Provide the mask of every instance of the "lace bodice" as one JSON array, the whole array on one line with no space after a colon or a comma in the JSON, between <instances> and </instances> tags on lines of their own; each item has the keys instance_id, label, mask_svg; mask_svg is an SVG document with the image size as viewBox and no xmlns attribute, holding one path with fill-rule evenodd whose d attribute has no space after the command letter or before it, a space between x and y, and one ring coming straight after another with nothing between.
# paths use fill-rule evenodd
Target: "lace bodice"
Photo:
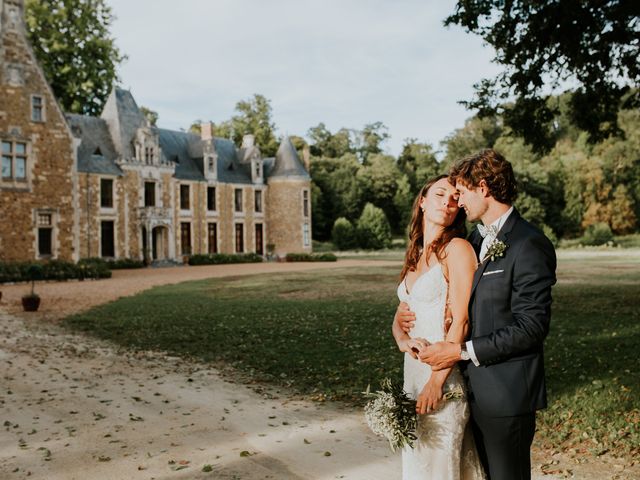
<instances>
[{"instance_id":1,"label":"lace bodice","mask_svg":"<svg viewBox=\"0 0 640 480\"><path fill-rule=\"evenodd\" d=\"M416 313L416 320L414 328L408 333L412 337L425 338L431 342L444 341L444 317L446 305L448 285L444 276L441 264L438 263L426 272L420 275L414 283L412 289L408 291L406 278L399 284L397 293L399 300L407 303L412 311Z\"/></svg>"}]
</instances>

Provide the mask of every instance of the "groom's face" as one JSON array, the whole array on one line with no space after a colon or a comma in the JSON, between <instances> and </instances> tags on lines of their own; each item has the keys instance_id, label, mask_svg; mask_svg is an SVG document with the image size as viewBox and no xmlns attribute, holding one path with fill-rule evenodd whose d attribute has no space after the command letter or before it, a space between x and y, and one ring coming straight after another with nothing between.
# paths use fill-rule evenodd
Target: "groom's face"
<instances>
[{"instance_id":1,"label":"groom's face","mask_svg":"<svg viewBox=\"0 0 640 480\"><path fill-rule=\"evenodd\" d=\"M459 195L458 202L458 206L465 210L468 220L473 222L479 220L486 211L488 207L488 203L486 197L483 187L471 188L458 181L456 183L456 189Z\"/></svg>"}]
</instances>

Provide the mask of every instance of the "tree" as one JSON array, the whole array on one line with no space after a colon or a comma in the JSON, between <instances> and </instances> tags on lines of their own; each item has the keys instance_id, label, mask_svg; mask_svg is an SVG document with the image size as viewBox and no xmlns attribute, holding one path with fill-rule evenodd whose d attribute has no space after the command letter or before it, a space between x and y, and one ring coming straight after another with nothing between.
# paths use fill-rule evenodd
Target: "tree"
<instances>
[{"instance_id":1,"label":"tree","mask_svg":"<svg viewBox=\"0 0 640 480\"><path fill-rule=\"evenodd\" d=\"M497 51L493 61L505 67L494 79L484 79L475 85L476 96L472 101L462 102L469 108L477 109L481 116L502 113L506 125L541 152L550 149L555 141L552 128L557 109L550 106L543 96L548 85L553 89L559 88L563 82L576 83L578 87L572 96L570 114L574 124L589 134L590 141L596 142L618 131L617 115L620 107L638 106L640 95L628 86L640 84L640 3L632 0L615 0L592 2L580 2L565 0L542 0L534 2L523 0L458 0L455 12L444 21L445 25L458 25L480 36ZM510 104L504 103L511 98L516 99Z\"/></svg>"},{"instance_id":2,"label":"tree","mask_svg":"<svg viewBox=\"0 0 640 480\"><path fill-rule=\"evenodd\" d=\"M397 162L398 167L408 178L411 187L411 191L417 194L418 190L425 184L427 180L437 175L440 169L440 167L434 153L432 146L426 143L421 143L415 138L404 139L404 144L400 155Z\"/></svg>"},{"instance_id":3,"label":"tree","mask_svg":"<svg viewBox=\"0 0 640 480\"><path fill-rule=\"evenodd\" d=\"M278 143L275 134L275 125L272 121L271 117L272 113L270 101L260 94L255 94L251 99L239 101L236 105L236 110L239 114L232 117L231 122L231 129L233 138L237 146L241 144L243 136L249 134L253 134L257 145L265 157L275 156L278 148Z\"/></svg>"},{"instance_id":4,"label":"tree","mask_svg":"<svg viewBox=\"0 0 640 480\"><path fill-rule=\"evenodd\" d=\"M358 133L356 141L358 145L357 150L362 161L366 162L369 156L382 153L382 144L390 138L387 127L383 123L378 121L364 126L363 130Z\"/></svg>"},{"instance_id":5,"label":"tree","mask_svg":"<svg viewBox=\"0 0 640 480\"><path fill-rule=\"evenodd\" d=\"M309 128L307 135L311 141L311 145L310 150L312 155L317 156L322 156L332 158L337 158L349 153L355 153L355 149L352 143L352 133L349 129L343 128L332 134L327 128L324 123L320 122L317 126Z\"/></svg>"},{"instance_id":6,"label":"tree","mask_svg":"<svg viewBox=\"0 0 640 480\"><path fill-rule=\"evenodd\" d=\"M365 201L373 204L383 209L387 218L392 220L392 227L397 230L399 219L393 202L398 186L397 180L402 176L397 167L394 157L381 154L370 155L368 162L360 168L357 174L357 179L361 187Z\"/></svg>"},{"instance_id":7,"label":"tree","mask_svg":"<svg viewBox=\"0 0 640 480\"><path fill-rule=\"evenodd\" d=\"M26 0L25 17L28 37L38 60L62 108L67 112L94 115L99 115L108 96L118 78L116 69L126 57L120 53L109 31L114 18L109 7L104 0Z\"/></svg>"},{"instance_id":8,"label":"tree","mask_svg":"<svg viewBox=\"0 0 640 480\"><path fill-rule=\"evenodd\" d=\"M331 238L333 243L338 250L348 250L356 247L357 245L356 231L351 222L343 217L339 217L333 225Z\"/></svg>"},{"instance_id":9,"label":"tree","mask_svg":"<svg viewBox=\"0 0 640 480\"><path fill-rule=\"evenodd\" d=\"M480 150L493 147L496 141L501 135L503 130L500 119L495 116L489 116L481 117L475 116L466 120L464 126L456 130L442 141L441 145L445 148L446 152L442 165L445 172L457 161L471 154L477 153Z\"/></svg>"},{"instance_id":10,"label":"tree","mask_svg":"<svg viewBox=\"0 0 640 480\"><path fill-rule=\"evenodd\" d=\"M357 232L358 242L361 247L365 249L378 249L390 247L391 242L391 232L389 224L383 210L368 202L364 208L360 217L357 222Z\"/></svg>"}]
</instances>

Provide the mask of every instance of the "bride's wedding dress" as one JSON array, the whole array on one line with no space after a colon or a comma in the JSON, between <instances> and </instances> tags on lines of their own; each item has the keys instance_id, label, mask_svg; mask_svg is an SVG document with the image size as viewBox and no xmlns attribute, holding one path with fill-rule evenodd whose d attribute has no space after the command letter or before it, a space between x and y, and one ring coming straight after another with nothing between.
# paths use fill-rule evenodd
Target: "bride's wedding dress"
<instances>
[{"instance_id":1,"label":"bride's wedding dress","mask_svg":"<svg viewBox=\"0 0 640 480\"><path fill-rule=\"evenodd\" d=\"M405 447L402 453L403 480L478 480L486 479L474 445L471 429L468 423L470 414L467 399L453 399L444 402L435 412L418 416L417 437L413 448ZM444 340L445 336L444 320L448 286L439 263L416 279L410 293L405 278L398 287L399 300L407 303L416 316L415 326L408 334L413 338L423 338L433 343ZM431 376L431 367L405 353L404 366L404 389L412 399L416 399ZM459 368L455 366L446 381L444 391L459 385L466 389Z\"/></svg>"}]
</instances>

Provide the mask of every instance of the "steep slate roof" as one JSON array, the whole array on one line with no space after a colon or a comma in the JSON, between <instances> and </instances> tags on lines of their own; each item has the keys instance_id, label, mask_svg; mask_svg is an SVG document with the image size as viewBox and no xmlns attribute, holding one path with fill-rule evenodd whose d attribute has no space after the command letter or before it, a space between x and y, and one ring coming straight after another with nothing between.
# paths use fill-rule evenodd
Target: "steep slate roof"
<instances>
[{"instance_id":1,"label":"steep slate roof","mask_svg":"<svg viewBox=\"0 0 640 480\"><path fill-rule=\"evenodd\" d=\"M200 137L191 133L154 128L153 130L158 133L159 144L162 154L166 160L175 164L175 177L179 179L201 181L205 180L202 169L202 149L201 147L199 157L193 157L191 144L200 142Z\"/></svg>"},{"instance_id":2,"label":"steep slate roof","mask_svg":"<svg viewBox=\"0 0 640 480\"><path fill-rule=\"evenodd\" d=\"M238 158L237 150L232 140L216 137L214 139L214 146L218 156L217 165L217 175L218 181L225 183L251 184L250 166L241 164Z\"/></svg>"},{"instance_id":3,"label":"steep slate roof","mask_svg":"<svg viewBox=\"0 0 640 480\"><path fill-rule=\"evenodd\" d=\"M310 180L310 177L299 158L295 149L289 138L285 136L282 141L277 151L274 164L268 174L268 178L283 177Z\"/></svg>"},{"instance_id":4,"label":"steep slate roof","mask_svg":"<svg viewBox=\"0 0 640 480\"><path fill-rule=\"evenodd\" d=\"M66 114L67 121L72 132L75 137L81 140L78 150L78 171L80 172L113 175L121 176L123 173L116 163L118 157L113 144L107 124L103 119L94 117L74 114Z\"/></svg>"},{"instance_id":5,"label":"steep slate roof","mask_svg":"<svg viewBox=\"0 0 640 480\"><path fill-rule=\"evenodd\" d=\"M105 105L101 118L69 114L67 118L74 134L81 139L78 155L78 169L83 172L122 175L122 171L115 162L120 156L125 162L134 158L133 141L139 128L148 126L130 91L116 87L112 91ZM152 132L157 133L162 163L175 163L175 178L194 181L205 181L203 143L200 136L189 132L171 130L152 127ZM217 180L222 183L251 184L251 164L246 160L257 147L238 150L232 140L214 137L214 147L217 154ZM311 180L289 138L285 136L280 145L275 158L264 158L264 176L267 180L271 178L291 178Z\"/></svg>"},{"instance_id":6,"label":"steep slate roof","mask_svg":"<svg viewBox=\"0 0 640 480\"><path fill-rule=\"evenodd\" d=\"M146 119L138 107L130 91L116 87L112 91L106 102L102 117L107 121L111 128L111 131L116 149L124 159L128 160L134 157L133 140L139 127L146 126Z\"/></svg>"}]
</instances>

